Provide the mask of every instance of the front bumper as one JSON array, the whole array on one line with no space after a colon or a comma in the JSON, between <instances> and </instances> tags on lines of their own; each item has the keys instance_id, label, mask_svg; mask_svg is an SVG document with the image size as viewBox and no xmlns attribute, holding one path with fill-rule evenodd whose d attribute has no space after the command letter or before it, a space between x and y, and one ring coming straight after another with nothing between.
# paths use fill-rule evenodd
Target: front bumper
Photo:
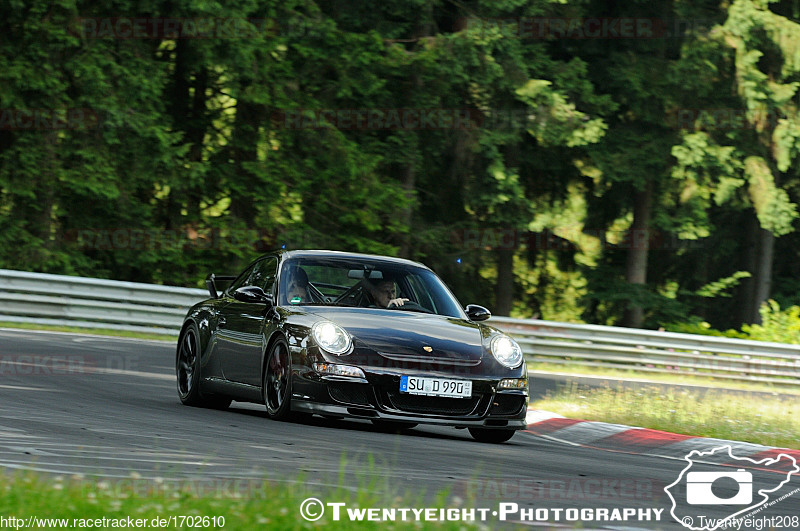
<instances>
[{"instance_id":1,"label":"front bumper","mask_svg":"<svg viewBox=\"0 0 800 531\"><path fill-rule=\"evenodd\" d=\"M292 410L297 411L332 416L451 426L459 428L473 427L503 429L525 429L528 400L527 390L496 390L500 379L472 378L473 394L471 398L447 398L412 395L399 392L400 373L383 374L367 373L367 380L356 381L347 378L323 377L307 372L304 376L297 375L293 387Z\"/></svg>"}]
</instances>

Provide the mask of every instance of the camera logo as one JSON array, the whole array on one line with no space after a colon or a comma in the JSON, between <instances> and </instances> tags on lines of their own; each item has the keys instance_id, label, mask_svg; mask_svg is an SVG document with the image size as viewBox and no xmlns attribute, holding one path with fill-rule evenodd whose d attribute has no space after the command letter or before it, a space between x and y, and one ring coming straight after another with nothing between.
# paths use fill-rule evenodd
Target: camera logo
<instances>
[{"instance_id":1,"label":"camera logo","mask_svg":"<svg viewBox=\"0 0 800 531\"><path fill-rule=\"evenodd\" d=\"M800 492L800 488L790 491L784 488L791 480L794 475L800 476L800 467L794 451L777 449L755 453L749 451L754 458L734 455L732 443L718 447L692 450L684 457L685 465L674 482L664 488L672 504L670 515L684 527L692 531L716 531L730 527L739 528L744 519L774 505L787 497ZM750 447L742 446L743 452Z\"/></svg>"},{"instance_id":2,"label":"camera logo","mask_svg":"<svg viewBox=\"0 0 800 531\"><path fill-rule=\"evenodd\" d=\"M753 474L740 468L736 472L688 472L686 482L686 498L688 503L692 505L750 505L753 500ZM712 487L715 482L729 478L733 483L738 484L738 492L730 498L721 498L713 492Z\"/></svg>"}]
</instances>

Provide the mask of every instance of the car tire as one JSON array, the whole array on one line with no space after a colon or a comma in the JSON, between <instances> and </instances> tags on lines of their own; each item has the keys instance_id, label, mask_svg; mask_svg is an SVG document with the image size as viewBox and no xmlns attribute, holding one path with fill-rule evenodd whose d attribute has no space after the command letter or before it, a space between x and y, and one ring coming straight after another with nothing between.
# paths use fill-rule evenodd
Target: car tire
<instances>
[{"instance_id":1,"label":"car tire","mask_svg":"<svg viewBox=\"0 0 800 531\"><path fill-rule=\"evenodd\" d=\"M225 409L230 405L231 399L215 395L209 396L202 394L200 389L201 369L199 332L196 325L193 323L184 329L179 339L176 351L176 371L177 387L179 398L184 405L220 409Z\"/></svg>"},{"instance_id":2,"label":"car tire","mask_svg":"<svg viewBox=\"0 0 800 531\"><path fill-rule=\"evenodd\" d=\"M516 431L517 430L500 429L470 428L469 427L469 432L475 440L485 443L502 443L507 441L512 438Z\"/></svg>"},{"instance_id":3,"label":"car tire","mask_svg":"<svg viewBox=\"0 0 800 531\"><path fill-rule=\"evenodd\" d=\"M371 419L371 422L378 428L382 431L396 433L405 431L414 428L419 424L410 422L392 421L376 419Z\"/></svg>"},{"instance_id":4,"label":"car tire","mask_svg":"<svg viewBox=\"0 0 800 531\"><path fill-rule=\"evenodd\" d=\"M263 386L263 394L268 416L274 420L288 420L291 416L291 398L292 394L291 375L291 356L287 343L282 337L273 343L268 354L264 371Z\"/></svg>"}]
</instances>

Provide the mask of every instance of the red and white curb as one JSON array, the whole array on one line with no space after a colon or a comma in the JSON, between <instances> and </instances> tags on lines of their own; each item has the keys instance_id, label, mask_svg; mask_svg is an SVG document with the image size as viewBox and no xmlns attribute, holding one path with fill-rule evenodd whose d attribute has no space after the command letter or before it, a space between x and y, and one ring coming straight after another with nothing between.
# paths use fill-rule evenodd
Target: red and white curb
<instances>
[{"instance_id":1,"label":"red and white curb","mask_svg":"<svg viewBox=\"0 0 800 531\"><path fill-rule=\"evenodd\" d=\"M733 453L738 457L745 457L758 461L767 458L775 458L781 454L790 455L800 462L800 450L776 448L750 443L684 435L649 429L622 425L566 418L556 414L538 410L529 410L527 414L527 431L548 439L576 446L610 451L678 459L682 459L693 450L704 451L723 446L730 446ZM790 467L791 463L786 459L786 466Z\"/></svg>"}]
</instances>

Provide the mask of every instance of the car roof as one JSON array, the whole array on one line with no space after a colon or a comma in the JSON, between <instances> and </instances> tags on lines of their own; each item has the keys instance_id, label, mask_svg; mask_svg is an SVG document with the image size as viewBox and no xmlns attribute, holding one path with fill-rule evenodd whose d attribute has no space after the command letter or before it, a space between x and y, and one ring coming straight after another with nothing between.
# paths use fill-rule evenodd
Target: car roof
<instances>
[{"instance_id":1,"label":"car roof","mask_svg":"<svg viewBox=\"0 0 800 531\"><path fill-rule=\"evenodd\" d=\"M381 255L325 250L281 250L277 253L282 255L283 259L298 258L322 258L326 257L359 260L378 260L397 264L423 268L429 270L429 268L423 264L411 260Z\"/></svg>"}]
</instances>

